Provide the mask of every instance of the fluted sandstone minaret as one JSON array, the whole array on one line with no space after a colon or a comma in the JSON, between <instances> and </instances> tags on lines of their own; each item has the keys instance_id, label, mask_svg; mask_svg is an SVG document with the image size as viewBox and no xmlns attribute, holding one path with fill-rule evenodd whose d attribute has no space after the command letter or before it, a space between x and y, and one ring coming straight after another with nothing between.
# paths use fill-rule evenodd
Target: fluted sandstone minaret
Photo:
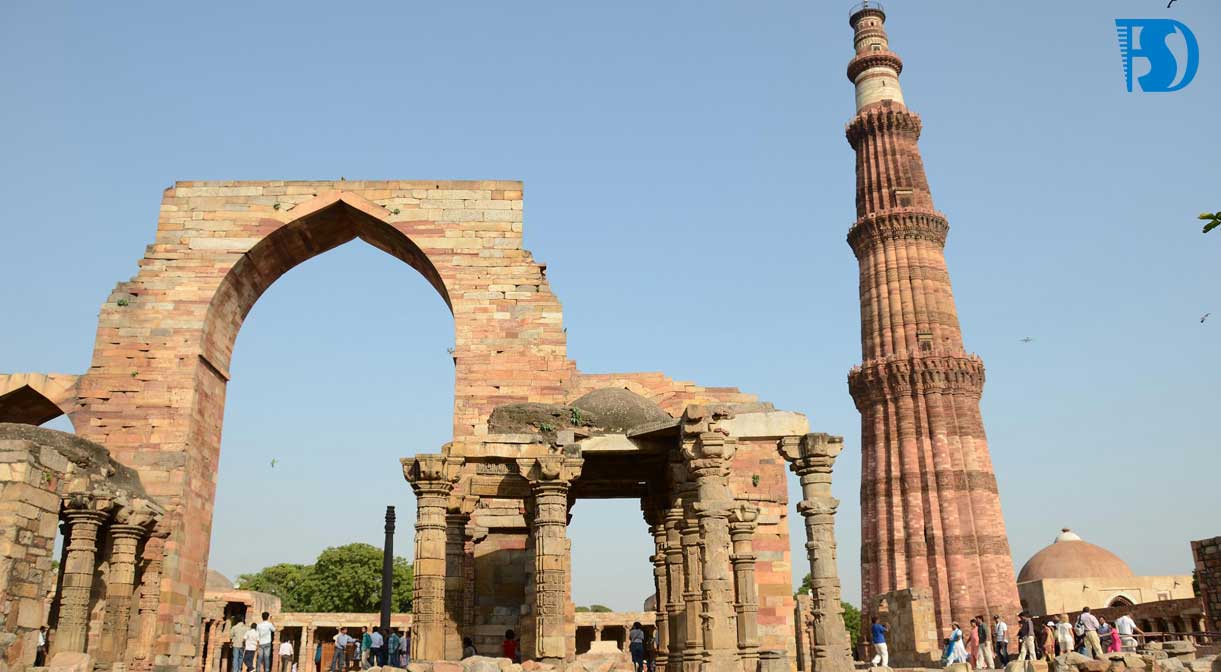
<instances>
[{"instance_id":1,"label":"fluted sandstone minaret","mask_svg":"<svg viewBox=\"0 0 1221 672\"><path fill-rule=\"evenodd\" d=\"M876 2L865 2L850 13L856 54L847 69L856 89L857 114L847 127L847 137L857 155L857 217L847 237L860 265L862 364L849 374L849 388L862 418L862 604L866 613L874 613L878 594L909 587L928 587L933 596L938 624L945 631L953 619L965 624L971 616L1000 613L1011 622L1020 605L1000 502L979 408L984 376L983 361L964 350L943 250L949 225L934 208L918 147L921 119L906 108L900 86L901 59L889 49L883 8Z\"/></svg>"}]
</instances>

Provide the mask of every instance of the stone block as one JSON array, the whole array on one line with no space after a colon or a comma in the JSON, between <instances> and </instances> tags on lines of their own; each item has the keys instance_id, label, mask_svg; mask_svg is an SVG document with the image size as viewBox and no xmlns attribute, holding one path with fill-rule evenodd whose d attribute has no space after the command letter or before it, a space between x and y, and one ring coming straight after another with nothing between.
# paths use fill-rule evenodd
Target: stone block
<instances>
[{"instance_id":1,"label":"stone block","mask_svg":"<svg viewBox=\"0 0 1221 672\"><path fill-rule=\"evenodd\" d=\"M93 672L93 659L88 653L68 652L61 652L53 655L47 665L48 672Z\"/></svg>"}]
</instances>

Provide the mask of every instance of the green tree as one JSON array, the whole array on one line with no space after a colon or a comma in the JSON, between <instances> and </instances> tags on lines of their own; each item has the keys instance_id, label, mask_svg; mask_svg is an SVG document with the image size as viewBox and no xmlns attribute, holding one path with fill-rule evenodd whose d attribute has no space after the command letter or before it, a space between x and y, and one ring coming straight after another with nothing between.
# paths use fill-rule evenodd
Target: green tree
<instances>
[{"instance_id":1,"label":"green tree","mask_svg":"<svg viewBox=\"0 0 1221 672\"><path fill-rule=\"evenodd\" d=\"M237 585L241 589L272 594L280 598L283 610L291 612L300 611L312 611L313 598L310 577L312 566L298 564L282 563L265 568L256 574L246 574L238 576Z\"/></svg>"},{"instance_id":2,"label":"green tree","mask_svg":"<svg viewBox=\"0 0 1221 672\"><path fill-rule=\"evenodd\" d=\"M1214 213L1203 213L1198 216L1198 219L1205 221L1202 232L1206 234L1221 225L1221 212L1216 212Z\"/></svg>"},{"instance_id":3,"label":"green tree","mask_svg":"<svg viewBox=\"0 0 1221 672\"><path fill-rule=\"evenodd\" d=\"M842 615L846 629L850 637L852 650L856 651L861 634L861 613L859 609L850 603L841 600ZM806 595L812 592L812 576L808 572L804 577L796 595Z\"/></svg>"},{"instance_id":4,"label":"green tree","mask_svg":"<svg viewBox=\"0 0 1221 672\"><path fill-rule=\"evenodd\" d=\"M380 610L382 550L363 542L325 549L312 565L281 564L268 567L254 574L240 575L238 582L241 588L271 593L280 597L285 611L370 613ZM393 568L392 611L409 612L413 583L412 567L405 558L395 556Z\"/></svg>"},{"instance_id":5,"label":"green tree","mask_svg":"<svg viewBox=\"0 0 1221 672\"><path fill-rule=\"evenodd\" d=\"M590 611L596 613L611 613L613 610L606 606L598 604L593 604L595 605L590 605Z\"/></svg>"}]
</instances>

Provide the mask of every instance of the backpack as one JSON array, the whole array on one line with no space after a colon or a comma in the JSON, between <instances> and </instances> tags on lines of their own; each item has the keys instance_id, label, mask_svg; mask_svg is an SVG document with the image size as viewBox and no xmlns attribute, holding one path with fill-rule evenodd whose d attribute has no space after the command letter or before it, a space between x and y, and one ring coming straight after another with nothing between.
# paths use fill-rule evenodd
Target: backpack
<instances>
[{"instance_id":1,"label":"backpack","mask_svg":"<svg viewBox=\"0 0 1221 672\"><path fill-rule=\"evenodd\" d=\"M1077 636L1084 636L1086 629L1084 624L1080 617L1074 626L1074 634Z\"/></svg>"}]
</instances>

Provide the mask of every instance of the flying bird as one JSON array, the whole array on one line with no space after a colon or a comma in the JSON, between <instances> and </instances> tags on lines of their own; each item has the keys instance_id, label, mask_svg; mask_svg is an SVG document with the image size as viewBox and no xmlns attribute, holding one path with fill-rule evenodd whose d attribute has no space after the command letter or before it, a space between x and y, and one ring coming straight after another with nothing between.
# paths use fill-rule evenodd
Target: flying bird
<instances>
[{"instance_id":1,"label":"flying bird","mask_svg":"<svg viewBox=\"0 0 1221 672\"><path fill-rule=\"evenodd\" d=\"M270 465L273 469L276 465L277 461L278 460L273 458L270 463Z\"/></svg>"},{"instance_id":2,"label":"flying bird","mask_svg":"<svg viewBox=\"0 0 1221 672\"><path fill-rule=\"evenodd\" d=\"M1171 6L1176 0L1169 0L1169 2L1167 6L1167 8L1170 8Z\"/></svg>"},{"instance_id":3,"label":"flying bird","mask_svg":"<svg viewBox=\"0 0 1221 672\"><path fill-rule=\"evenodd\" d=\"M1211 312L1206 312L1200 319L1200 323L1204 324L1211 314Z\"/></svg>"},{"instance_id":4,"label":"flying bird","mask_svg":"<svg viewBox=\"0 0 1221 672\"><path fill-rule=\"evenodd\" d=\"M1025 343L1029 343L1034 341L1035 340L1031 337L1028 336L1021 339L1020 338L1020 342Z\"/></svg>"}]
</instances>

